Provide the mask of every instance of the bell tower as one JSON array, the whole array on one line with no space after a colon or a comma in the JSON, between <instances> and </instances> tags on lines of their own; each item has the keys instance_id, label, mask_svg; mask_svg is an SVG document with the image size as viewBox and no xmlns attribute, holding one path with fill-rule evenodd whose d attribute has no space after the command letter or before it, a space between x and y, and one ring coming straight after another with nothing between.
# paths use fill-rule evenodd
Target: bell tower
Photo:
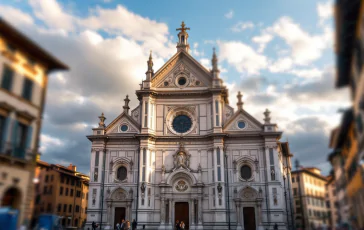
<instances>
[{"instance_id":1,"label":"bell tower","mask_svg":"<svg viewBox=\"0 0 364 230\"><path fill-rule=\"evenodd\" d=\"M187 52L189 52L190 46L189 48L188 38L189 34L188 36L187 30L190 30L190 28L185 27L185 25L184 21L182 21L181 28L177 28L176 31L181 31L178 34L179 42L178 40L177 47L177 51L183 50Z\"/></svg>"}]
</instances>

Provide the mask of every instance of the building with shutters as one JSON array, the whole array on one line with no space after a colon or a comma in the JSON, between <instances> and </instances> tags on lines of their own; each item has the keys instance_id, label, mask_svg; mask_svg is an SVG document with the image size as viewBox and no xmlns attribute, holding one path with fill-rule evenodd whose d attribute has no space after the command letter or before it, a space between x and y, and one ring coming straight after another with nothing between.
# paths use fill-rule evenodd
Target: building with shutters
<instances>
[{"instance_id":1,"label":"building with shutters","mask_svg":"<svg viewBox=\"0 0 364 230\"><path fill-rule=\"evenodd\" d=\"M172 229L177 220L183 221L188 229L272 229L276 223L279 229L292 229L292 213L290 176L292 155L289 150L288 143L279 142L282 133L275 124L271 122L270 112L266 109L263 123L251 115L243 107L242 94L238 94L237 109L229 105L228 91L219 75L218 61L214 50L212 61L212 69L208 70L192 57L189 51L189 40L188 29L183 22L178 34L177 52L158 71L154 72L152 52L149 57L146 76L136 94L139 101L137 108L130 110L128 95L120 115L106 124L106 118L103 113L99 118L99 124L87 137L91 143L91 150L89 199L86 228L91 227L91 222L96 222L101 228L112 229L123 219L131 220L136 219L139 227L145 225L147 229Z\"/></svg>"},{"instance_id":2,"label":"building with shutters","mask_svg":"<svg viewBox=\"0 0 364 230\"><path fill-rule=\"evenodd\" d=\"M46 92L49 73L56 70L65 70L67 67L9 24L0 18L0 207L9 206L15 209L19 210L19 215L18 224L29 226L32 215L33 185L33 180L36 156L38 153L39 139L45 100L46 100Z\"/></svg>"},{"instance_id":3,"label":"building with shutters","mask_svg":"<svg viewBox=\"0 0 364 230\"><path fill-rule=\"evenodd\" d=\"M83 227L86 221L86 217L88 198L89 176L76 171L76 166L71 164L67 167L57 164L51 164L38 160L37 163L35 177L37 181L35 185L34 212L33 218L36 219L41 214L54 214L61 217L60 221L63 227L75 227L79 228Z\"/></svg>"},{"instance_id":4,"label":"building with shutters","mask_svg":"<svg viewBox=\"0 0 364 230\"><path fill-rule=\"evenodd\" d=\"M328 214L329 209L326 205L326 191L327 177L321 175L321 171L317 168L311 167L307 167L305 168L301 168L292 172L292 184L294 201L295 219L296 228L305 229L315 229L319 227L328 226L330 222L330 218Z\"/></svg>"}]
</instances>

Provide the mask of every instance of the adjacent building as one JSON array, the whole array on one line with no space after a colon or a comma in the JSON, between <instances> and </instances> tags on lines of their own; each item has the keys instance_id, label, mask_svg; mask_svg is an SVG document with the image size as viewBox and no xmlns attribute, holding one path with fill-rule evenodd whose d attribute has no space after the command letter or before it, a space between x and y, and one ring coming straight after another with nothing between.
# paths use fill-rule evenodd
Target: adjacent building
<instances>
[{"instance_id":1,"label":"adjacent building","mask_svg":"<svg viewBox=\"0 0 364 230\"><path fill-rule=\"evenodd\" d=\"M32 217L33 183L34 170L36 164L35 160L38 153L39 140L48 79L48 74L53 71L58 70L66 70L67 66L62 63L2 19L0 17L0 206L9 206L20 211L18 222L20 224L28 226Z\"/></svg>"},{"instance_id":2,"label":"adjacent building","mask_svg":"<svg viewBox=\"0 0 364 230\"><path fill-rule=\"evenodd\" d=\"M338 225L339 210L338 201L337 203L336 184L333 176L330 175L327 179L326 189L326 193L325 197L326 201L326 206L328 209L328 211L327 215L329 220L329 224L328 225L332 227L333 230L335 230L337 225Z\"/></svg>"},{"instance_id":3,"label":"adjacent building","mask_svg":"<svg viewBox=\"0 0 364 230\"><path fill-rule=\"evenodd\" d=\"M364 46L364 2L360 0L353 0L349 1L341 0L336 0L335 16L336 22L336 40L337 68L336 87L349 87L351 92L352 106L352 116L350 122L350 128L348 132L349 137L341 136L349 146L353 146L350 151L338 156L340 149L336 148L330 158L333 162L337 158L342 158L342 169L346 181L339 181L339 186L345 186L347 191L346 197L338 200L346 199L350 207L349 219L344 219L356 228L364 228L364 200L364 134L363 124L364 114L364 79L363 74L364 54L363 50ZM339 205L340 211L342 207Z\"/></svg>"},{"instance_id":4,"label":"adjacent building","mask_svg":"<svg viewBox=\"0 0 364 230\"><path fill-rule=\"evenodd\" d=\"M296 171L292 171L292 183L294 202L295 215L296 227L298 228L311 229L315 229L320 226L329 225L328 209L326 205L326 198L325 200L327 178L323 176L318 168L310 167L305 168L300 168Z\"/></svg>"},{"instance_id":5,"label":"adjacent building","mask_svg":"<svg viewBox=\"0 0 364 230\"><path fill-rule=\"evenodd\" d=\"M75 227L80 228L85 225L87 215L86 214L87 210L89 182L89 176L76 171L76 166L71 164L67 167L57 164L51 164L38 160L36 170L35 197L34 219L36 219L39 215L44 213L51 214L55 214L61 217L61 224L65 227Z\"/></svg>"},{"instance_id":6,"label":"adjacent building","mask_svg":"<svg viewBox=\"0 0 364 230\"><path fill-rule=\"evenodd\" d=\"M128 95L119 116L106 125L104 113L99 118L99 124L87 137L92 143L90 169L91 176L86 228L90 228L93 221L103 228L113 229L121 219L138 220L138 226L146 225L147 229L172 229L176 220L183 221L189 229L272 229L276 223L279 229L290 229L293 223L292 214L290 173L291 169L291 155L287 143L280 143L282 133L271 120L269 110L264 111L264 122L260 121L248 113L243 107L242 94L238 93L237 109L229 104L228 91L219 75L218 61L214 50L212 58L212 69L208 70L189 54L189 30L183 22L178 34L177 52L157 71L153 71L153 59L151 53L147 62L146 77L136 94L139 101L137 107L131 110Z\"/></svg>"}]
</instances>

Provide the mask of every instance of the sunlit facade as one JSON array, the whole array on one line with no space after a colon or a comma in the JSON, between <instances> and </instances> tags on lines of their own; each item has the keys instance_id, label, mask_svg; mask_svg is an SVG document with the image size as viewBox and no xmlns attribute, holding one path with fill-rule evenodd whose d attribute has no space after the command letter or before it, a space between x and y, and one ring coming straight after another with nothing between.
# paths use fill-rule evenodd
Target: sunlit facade
<instances>
[{"instance_id":1,"label":"sunlit facade","mask_svg":"<svg viewBox=\"0 0 364 230\"><path fill-rule=\"evenodd\" d=\"M33 179L36 155L38 154L39 139L48 78L48 72L55 70L63 70L68 68L38 46L2 19L0 17L0 133L0 207L9 206L20 211L18 223L29 227L32 214L33 186Z\"/></svg>"},{"instance_id":2,"label":"sunlit facade","mask_svg":"<svg viewBox=\"0 0 364 230\"><path fill-rule=\"evenodd\" d=\"M91 142L91 155L90 170L91 176L86 229L94 222L103 228L113 229L123 219L131 220L136 219L140 228L144 225L149 229L172 229L177 220L185 222L187 229L272 229L275 224L280 229L291 229L292 225L290 172L292 155L289 150L288 143L279 141L282 133L275 124L271 123L270 112L266 109L263 123L250 115L243 107L242 94L238 93L237 109L229 105L228 90L219 76L219 72L216 54L213 51L212 69L208 70L193 58L189 52L189 48L187 28L182 23L178 37L177 52L158 71L154 72L152 53L147 62L148 66L145 79L136 94L139 101L137 108L130 110L127 96L121 114L106 124L104 113L100 116L99 126L93 129L88 138Z\"/></svg>"}]
</instances>

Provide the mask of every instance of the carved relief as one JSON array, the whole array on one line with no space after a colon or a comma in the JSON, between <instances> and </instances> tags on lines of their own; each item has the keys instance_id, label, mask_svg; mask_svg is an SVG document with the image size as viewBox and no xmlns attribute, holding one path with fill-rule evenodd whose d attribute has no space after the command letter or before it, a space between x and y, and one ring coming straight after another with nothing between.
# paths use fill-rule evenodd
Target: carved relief
<instances>
[{"instance_id":1,"label":"carved relief","mask_svg":"<svg viewBox=\"0 0 364 230\"><path fill-rule=\"evenodd\" d=\"M240 195L240 196L242 199L255 200L257 198L258 198L256 191L249 187L244 188L241 192Z\"/></svg>"},{"instance_id":2,"label":"carved relief","mask_svg":"<svg viewBox=\"0 0 364 230\"><path fill-rule=\"evenodd\" d=\"M183 192L187 190L188 189L188 185L187 184L184 180L179 180L175 186L176 190L180 192Z\"/></svg>"}]
</instances>

